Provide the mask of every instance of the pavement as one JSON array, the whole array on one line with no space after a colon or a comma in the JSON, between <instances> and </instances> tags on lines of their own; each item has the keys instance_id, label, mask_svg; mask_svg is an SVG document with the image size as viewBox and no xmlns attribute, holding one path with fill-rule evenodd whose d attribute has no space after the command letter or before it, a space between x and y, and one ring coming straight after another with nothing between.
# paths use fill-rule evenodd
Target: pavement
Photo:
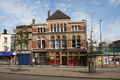
<instances>
[{"instance_id":1,"label":"pavement","mask_svg":"<svg viewBox=\"0 0 120 80\"><path fill-rule=\"evenodd\" d=\"M0 73L5 73L16 74L29 75L44 76L48 76L63 77L68 77L81 78L102 79L113 79L120 80L120 68L96 68L96 72L94 73L88 73L88 69L87 67L73 66L52 66L46 65L48 66L44 65L32 66L28 66L12 65L0 65Z\"/></svg>"}]
</instances>

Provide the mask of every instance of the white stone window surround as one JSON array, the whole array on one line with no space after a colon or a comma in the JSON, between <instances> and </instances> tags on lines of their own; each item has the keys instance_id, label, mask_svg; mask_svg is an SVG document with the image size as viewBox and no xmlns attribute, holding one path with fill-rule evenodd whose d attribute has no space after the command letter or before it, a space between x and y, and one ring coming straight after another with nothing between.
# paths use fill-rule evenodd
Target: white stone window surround
<instances>
[{"instance_id":1,"label":"white stone window surround","mask_svg":"<svg viewBox=\"0 0 120 80\"><path fill-rule=\"evenodd\" d=\"M71 27L71 31L80 31L80 25L72 25Z\"/></svg>"}]
</instances>

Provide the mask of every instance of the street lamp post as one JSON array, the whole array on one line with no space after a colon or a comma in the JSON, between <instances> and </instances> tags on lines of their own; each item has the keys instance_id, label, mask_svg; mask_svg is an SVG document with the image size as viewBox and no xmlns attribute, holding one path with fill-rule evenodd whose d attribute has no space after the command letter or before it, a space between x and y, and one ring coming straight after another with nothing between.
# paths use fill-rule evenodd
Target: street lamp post
<instances>
[{"instance_id":1,"label":"street lamp post","mask_svg":"<svg viewBox=\"0 0 120 80\"><path fill-rule=\"evenodd\" d=\"M102 38L101 29L101 24L102 20L100 18L100 24L99 22L100 28L100 44L102 42Z\"/></svg>"}]
</instances>

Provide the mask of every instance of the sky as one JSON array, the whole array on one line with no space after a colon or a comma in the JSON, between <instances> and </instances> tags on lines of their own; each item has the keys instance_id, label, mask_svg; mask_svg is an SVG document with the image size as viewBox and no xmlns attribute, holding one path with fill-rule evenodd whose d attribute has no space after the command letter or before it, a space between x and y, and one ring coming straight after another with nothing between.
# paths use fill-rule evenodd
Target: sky
<instances>
[{"instance_id":1,"label":"sky","mask_svg":"<svg viewBox=\"0 0 120 80\"><path fill-rule=\"evenodd\" d=\"M80 21L83 19L87 20L87 30L88 40L90 35L91 20L92 20L93 34L93 38L98 44L100 40L99 39L100 31L99 27L100 19L102 20L101 24L102 40L102 41L111 42L116 40L120 40L120 0L0 0L0 33L4 32L3 31L3 29L6 29L10 32L8 33L13 33L13 29L18 25L28 25L32 23L32 18L36 19L36 22L39 23L45 23L47 18L47 11L50 10L51 14L55 12L56 10L60 10L66 14L71 17L71 21Z\"/></svg>"}]
</instances>

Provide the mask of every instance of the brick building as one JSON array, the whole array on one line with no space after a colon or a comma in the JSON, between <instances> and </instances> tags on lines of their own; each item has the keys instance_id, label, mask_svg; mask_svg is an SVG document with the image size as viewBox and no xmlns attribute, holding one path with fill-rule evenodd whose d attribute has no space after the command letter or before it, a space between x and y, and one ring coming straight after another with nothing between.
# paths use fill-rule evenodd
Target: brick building
<instances>
[{"instance_id":1,"label":"brick building","mask_svg":"<svg viewBox=\"0 0 120 80\"><path fill-rule=\"evenodd\" d=\"M31 58L32 46L31 48L32 44L32 26L30 25L18 25L20 26L16 26L16 54L17 52L16 59L16 64L25 65L31 64L31 62L32 56Z\"/></svg>"},{"instance_id":2,"label":"brick building","mask_svg":"<svg viewBox=\"0 0 120 80\"><path fill-rule=\"evenodd\" d=\"M86 25L86 20L82 20L78 22L71 22L70 17L65 14L59 10L56 11L56 12L51 15L50 16L50 11L48 11L48 17L45 23L37 24L35 23L35 19L33 19L32 26L32 45L33 61L35 61L35 64L42 64L59 65L72 65L70 66L77 65L87 65L87 53L86 55L87 47L87 42Z\"/></svg>"}]
</instances>

